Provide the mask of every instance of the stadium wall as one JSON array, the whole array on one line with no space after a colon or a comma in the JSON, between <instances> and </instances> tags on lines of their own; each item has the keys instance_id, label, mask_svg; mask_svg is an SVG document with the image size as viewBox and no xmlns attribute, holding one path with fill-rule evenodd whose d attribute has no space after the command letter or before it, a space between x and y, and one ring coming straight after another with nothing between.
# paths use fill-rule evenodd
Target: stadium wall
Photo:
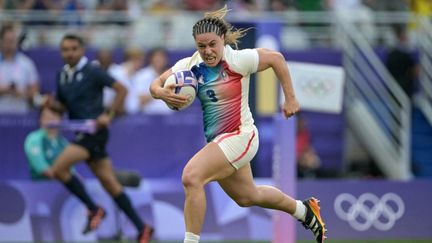
<instances>
[{"instance_id":1,"label":"stadium wall","mask_svg":"<svg viewBox=\"0 0 432 243\"><path fill-rule=\"evenodd\" d=\"M328 235L330 239L354 239L360 241L370 239L432 239L431 224L427 219L432 213L429 203L432 199L432 194L426 192L432 187L432 180L420 180L408 182L381 181L373 180L367 181L317 180L315 181L298 181L297 192L299 198L313 195L321 199L322 214L329 229ZM85 208L59 184L54 182L34 182L14 180L0 182L0 242L94 241L98 239L108 239L114 236L117 228L116 219L117 212L112 201L95 179L86 180L86 185L96 201L107 209L108 215L97 232L84 236L80 234L85 221ZM208 209L202 236L206 240L270 240L272 230L272 210L264 210L256 207L242 208L238 206L224 194L218 185L213 183L207 187ZM183 215L183 189L179 178L177 179L144 179L138 188L128 188L127 193L132 197L134 205L145 219L156 227L156 238L160 240L182 240L184 232ZM121 229L128 238L134 237L136 233L133 227L122 214L120 221ZM312 239L310 233L297 224L297 239ZM268 179L258 179L257 184L273 183Z\"/></svg>"}]
</instances>

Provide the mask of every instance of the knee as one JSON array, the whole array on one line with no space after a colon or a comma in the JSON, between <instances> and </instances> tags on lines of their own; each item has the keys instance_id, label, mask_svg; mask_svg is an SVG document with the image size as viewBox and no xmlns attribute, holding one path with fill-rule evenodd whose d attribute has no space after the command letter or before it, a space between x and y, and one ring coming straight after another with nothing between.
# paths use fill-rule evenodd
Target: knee
<instances>
[{"instance_id":1,"label":"knee","mask_svg":"<svg viewBox=\"0 0 432 243\"><path fill-rule=\"evenodd\" d=\"M53 170L53 174L55 179L65 182L66 181L70 178L71 174L70 174L69 170L65 170L58 167L54 167Z\"/></svg>"},{"instance_id":2,"label":"knee","mask_svg":"<svg viewBox=\"0 0 432 243\"><path fill-rule=\"evenodd\" d=\"M205 186L203 180L201 180L199 174L195 171L192 169L185 168L183 171L182 176L182 183L185 189L198 188Z\"/></svg>"},{"instance_id":3,"label":"knee","mask_svg":"<svg viewBox=\"0 0 432 243\"><path fill-rule=\"evenodd\" d=\"M241 207L250 207L255 205L255 202L252 197L246 196L241 196L243 197L235 198L234 197L234 201Z\"/></svg>"}]
</instances>

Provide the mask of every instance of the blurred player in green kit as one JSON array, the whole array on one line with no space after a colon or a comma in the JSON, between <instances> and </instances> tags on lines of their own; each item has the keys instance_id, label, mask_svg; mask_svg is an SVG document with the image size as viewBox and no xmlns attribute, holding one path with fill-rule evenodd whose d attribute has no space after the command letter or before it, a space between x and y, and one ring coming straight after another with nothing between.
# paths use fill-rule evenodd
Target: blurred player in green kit
<instances>
[{"instance_id":1,"label":"blurred player in green kit","mask_svg":"<svg viewBox=\"0 0 432 243\"><path fill-rule=\"evenodd\" d=\"M68 144L68 142L66 138L62 136L56 128L48 128L46 124L51 123L59 122L63 114L48 108L42 108L40 115L40 128L32 132L26 137L24 145L25 152L28 159L32 179L36 180L43 179L54 179L54 174L52 170L52 165L58 156Z\"/></svg>"}]
</instances>

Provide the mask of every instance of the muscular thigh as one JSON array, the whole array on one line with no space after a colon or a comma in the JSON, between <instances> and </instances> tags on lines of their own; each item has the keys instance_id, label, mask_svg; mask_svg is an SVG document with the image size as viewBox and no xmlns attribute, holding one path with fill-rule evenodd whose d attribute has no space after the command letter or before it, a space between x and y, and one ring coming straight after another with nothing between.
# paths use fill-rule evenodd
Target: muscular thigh
<instances>
[{"instance_id":1,"label":"muscular thigh","mask_svg":"<svg viewBox=\"0 0 432 243\"><path fill-rule=\"evenodd\" d=\"M211 181L219 180L225 178L229 176L235 172L235 168L231 165L221 149L216 143L210 142L190 159L185 167L183 172L183 176L192 179L197 179L203 181L207 183Z\"/></svg>"},{"instance_id":2,"label":"muscular thigh","mask_svg":"<svg viewBox=\"0 0 432 243\"><path fill-rule=\"evenodd\" d=\"M247 198L253 195L257 195L257 190L253 180L253 178L250 164L247 164L228 177L217 181L219 184L226 193L233 199L237 201L238 199Z\"/></svg>"},{"instance_id":3,"label":"muscular thigh","mask_svg":"<svg viewBox=\"0 0 432 243\"><path fill-rule=\"evenodd\" d=\"M80 161L87 160L90 156L87 150L79 145L71 144L67 146L57 158L54 163L53 168L54 166L54 170L60 170L69 169L71 166Z\"/></svg>"}]
</instances>

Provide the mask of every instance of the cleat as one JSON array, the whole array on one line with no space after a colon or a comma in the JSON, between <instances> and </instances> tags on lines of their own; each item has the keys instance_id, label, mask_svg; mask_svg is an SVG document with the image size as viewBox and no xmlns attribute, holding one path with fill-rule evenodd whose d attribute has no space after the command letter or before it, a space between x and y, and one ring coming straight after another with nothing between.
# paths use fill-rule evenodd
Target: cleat
<instances>
[{"instance_id":1,"label":"cleat","mask_svg":"<svg viewBox=\"0 0 432 243\"><path fill-rule=\"evenodd\" d=\"M88 218L87 223L83 231L81 232L84 234L86 234L97 229L100 224L101 223L103 218L105 218L106 214L105 210L103 208L99 207L98 207L96 211L93 212L89 211L88 214Z\"/></svg>"},{"instance_id":2,"label":"cleat","mask_svg":"<svg viewBox=\"0 0 432 243\"><path fill-rule=\"evenodd\" d=\"M302 224L305 228L311 230L314 235L317 242L319 243L323 243L326 238L325 233L328 230L324 228L325 224L322 219L320 215L320 213L319 200L313 197L306 199L303 203L307 209L306 213L305 220Z\"/></svg>"},{"instance_id":3,"label":"cleat","mask_svg":"<svg viewBox=\"0 0 432 243\"><path fill-rule=\"evenodd\" d=\"M144 229L140 232L137 238L137 242L140 243L149 243L151 239L154 232L154 230L151 226L147 225L144 225Z\"/></svg>"}]
</instances>

